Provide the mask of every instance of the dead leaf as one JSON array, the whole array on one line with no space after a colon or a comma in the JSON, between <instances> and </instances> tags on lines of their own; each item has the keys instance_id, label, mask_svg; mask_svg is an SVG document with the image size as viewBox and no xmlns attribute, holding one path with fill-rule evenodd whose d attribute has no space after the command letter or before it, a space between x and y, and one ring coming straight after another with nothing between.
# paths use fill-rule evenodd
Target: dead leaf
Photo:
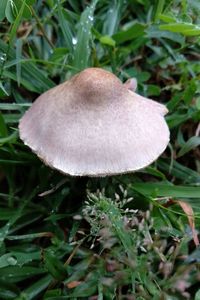
<instances>
[{"instance_id":1,"label":"dead leaf","mask_svg":"<svg viewBox=\"0 0 200 300\"><path fill-rule=\"evenodd\" d=\"M75 288L76 287L82 283L81 281L74 281L70 282L66 284L69 289Z\"/></svg>"},{"instance_id":2,"label":"dead leaf","mask_svg":"<svg viewBox=\"0 0 200 300\"><path fill-rule=\"evenodd\" d=\"M189 225L191 228L194 242L197 247L199 245L199 241L197 233L195 229L194 213L192 207L187 203L183 201L177 200L179 201L176 201L181 207L183 211L184 211L187 216L189 224Z\"/></svg>"}]
</instances>

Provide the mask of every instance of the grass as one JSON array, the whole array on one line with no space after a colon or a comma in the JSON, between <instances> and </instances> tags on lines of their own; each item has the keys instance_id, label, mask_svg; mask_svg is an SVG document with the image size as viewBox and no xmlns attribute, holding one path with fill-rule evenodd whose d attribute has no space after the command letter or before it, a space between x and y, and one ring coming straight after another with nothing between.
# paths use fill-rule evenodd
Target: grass
<instances>
[{"instance_id":1,"label":"grass","mask_svg":"<svg viewBox=\"0 0 200 300\"><path fill-rule=\"evenodd\" d=\"M200 67L199 60L200 38L200 3L195 0L174 1L168 2L163 0L153 1L130 0L100 1L52 0L42 1L26 0L4 1L0 1L0 111L0 295L0 299L30 300L35 299L55 300L68 299L116 299L159 300L200 299L199 274L200 253L198 242L200 219L200 165L199 161L200 129ZM123 81L131 77L138 78L138 93L154 99L167 105L169 112L166 119L171 131L171 141L164 154L155 163L141 171L128 175L88 180L86 189L84 181L78 185L76 179L67 177L45 166L18 138L18 121L38 95L69 78L74 74L89 66L102 67L114 73ZM81 197L86 192L87 200Z\"/></svg>"}]
</instances>

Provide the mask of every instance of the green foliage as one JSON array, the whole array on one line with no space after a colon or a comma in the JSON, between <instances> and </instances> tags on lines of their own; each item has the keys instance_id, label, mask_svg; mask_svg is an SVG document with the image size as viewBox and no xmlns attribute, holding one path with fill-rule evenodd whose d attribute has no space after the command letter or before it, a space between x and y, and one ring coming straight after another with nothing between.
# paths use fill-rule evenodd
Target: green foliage
<instances>
[{"instance_id":1,"label":"green foliage","mask_svg":"<svg viewBox=\"0 0 200 300\"><path fill-rule=\"evenodd\" d=\"M198 234L200 222L200 165L199 161L200 129L200 88L199 84L200 74L199 52L200 46L200 5L198 0L167 1L131 0L100 1L56 0L39 1L29 0L0 0L0 20L1 24L0 43L0 229L0 299L30 300L39 299L51 300L68 299L116 299L159 300L199 299L199 247L194 247L194 232L191 226L195 215L195 225ZM167 105L169 112L166 118L171 131L171 139L168 149L154 164L137 173L109 178L91 179L87 180L87 201L84 197L86 188L84 181L64 176L46 167L18 138L18 121L38 95L69 78L74 74L89 66L105 68L113 72L123 81L131 77L138 78L138 92L147 97L151 97ZM178 204L179 199L187 204L185 211Z\"/></svg>"}]
</instances>

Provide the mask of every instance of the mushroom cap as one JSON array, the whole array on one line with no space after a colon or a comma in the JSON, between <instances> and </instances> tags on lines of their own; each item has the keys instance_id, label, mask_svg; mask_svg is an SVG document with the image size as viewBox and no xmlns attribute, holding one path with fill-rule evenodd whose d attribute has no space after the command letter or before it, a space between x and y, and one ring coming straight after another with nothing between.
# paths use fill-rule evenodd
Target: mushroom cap
<instances>
[{"instance_id":1,"label":"mushroom cap","mask_svg":"<svg viewBox=\"0 0 200 300\"><path fill-rule=\"evenodd\" d=\"M69 80L49 90L41 95L37 99L20 120L19 129L21 139L48 165L66 174L74 176L104 176L131 172L145 167L155 161L160 154L164 151L169 141L169 132L168 127L164 119L167 110L165 106L149 99L147 99L133 92L114 75L108 71L98 68L88 68L74 76Z\"/></svg>"}]
</instances>

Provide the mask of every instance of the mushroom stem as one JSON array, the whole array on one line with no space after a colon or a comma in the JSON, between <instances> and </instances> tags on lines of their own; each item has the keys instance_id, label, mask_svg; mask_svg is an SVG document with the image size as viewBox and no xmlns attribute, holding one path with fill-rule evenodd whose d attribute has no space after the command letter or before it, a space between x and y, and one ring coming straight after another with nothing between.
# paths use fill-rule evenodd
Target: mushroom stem
<instances>
[{"instance_id":1,"label":"mushroom stem","mask_svg":"<svg viewBox=\"0 0 200 300\"><path fill-rule=\"evenodd\" d=\"M70 200L69 202L73 205L69 208L73 207L73 210L76 203L79 205L85 200L86 194L86 189L88 181L88 177L84 176L85 177L77 177L72 179L71 184L70 194L69 196Z\"/></svg>"}]
</instances>

